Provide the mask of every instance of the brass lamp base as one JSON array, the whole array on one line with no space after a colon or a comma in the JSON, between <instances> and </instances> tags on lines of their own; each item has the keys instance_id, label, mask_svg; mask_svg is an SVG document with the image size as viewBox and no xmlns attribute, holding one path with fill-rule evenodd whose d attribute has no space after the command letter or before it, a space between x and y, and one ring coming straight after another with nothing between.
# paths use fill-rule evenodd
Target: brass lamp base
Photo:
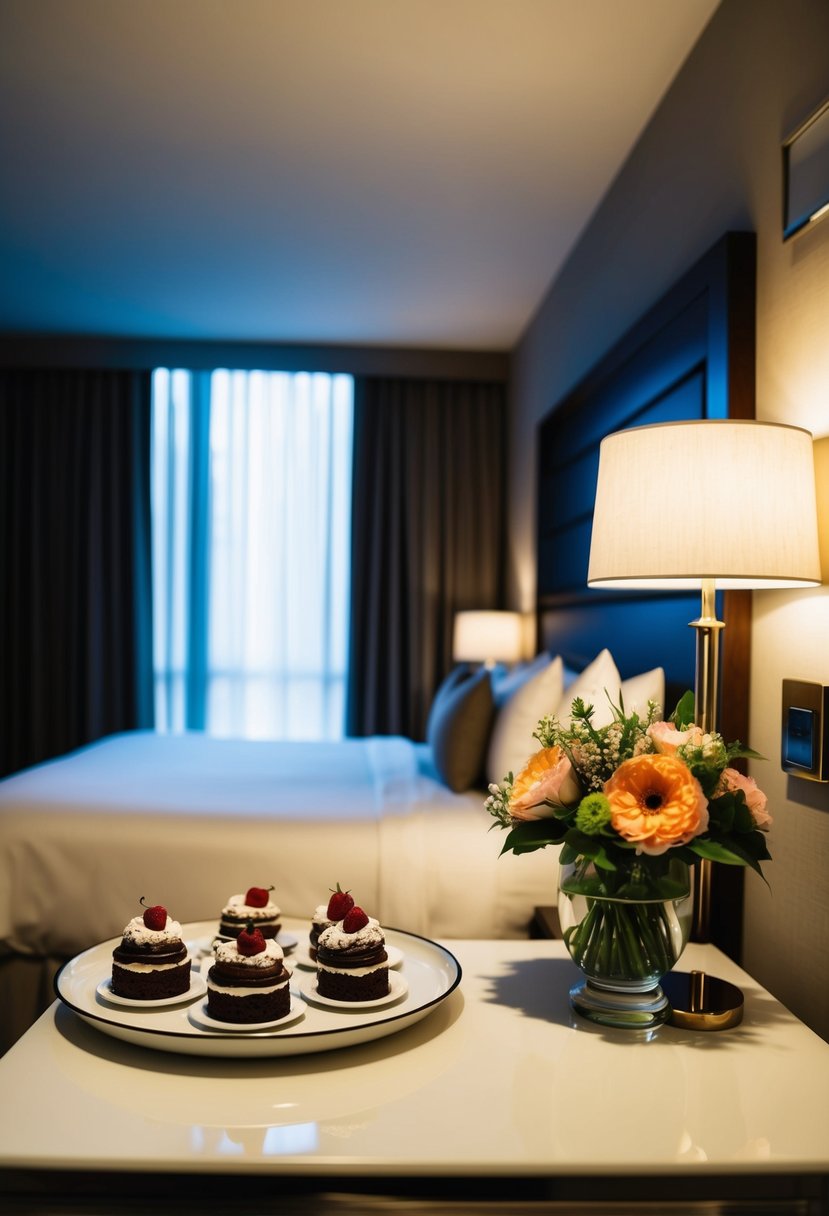
<instances>
[{"instance_id":1,"label":"brass lamp base","mask_svg":"<svg viewBox=\"0 0 829 1216\"><path fill-rule=\"evenodd\" d=\"M743 994L736 986L700 971L671 972L662 979L661 986L671 1006L670 1023L683 1028L702 1031L721 1030L737 1026L743 1018ZM719 675L719 642L724 623L716 617L715 581L704 577L701 586L701 617L689 623L696 633L695 701L696 723L705 734L716 730ZM710 940L712 880L711 863L703 858L694 869L694 906L691 940L706 942Z\"/></svg>"},{"instance_id":2,"label":"brass lamp base","mask_svg":"<svg viewBox=\"0 0 829 1216\"><path fill-rule=\"evenodd\" d=\"M702 1031L715 1031L735 1027L743 1020L743 993L736 986L700 971L682 972L671 971L661 979L660 986L667 997L671 1007L670 1023L681 1028Z\"/></svg>"}]
</instances>

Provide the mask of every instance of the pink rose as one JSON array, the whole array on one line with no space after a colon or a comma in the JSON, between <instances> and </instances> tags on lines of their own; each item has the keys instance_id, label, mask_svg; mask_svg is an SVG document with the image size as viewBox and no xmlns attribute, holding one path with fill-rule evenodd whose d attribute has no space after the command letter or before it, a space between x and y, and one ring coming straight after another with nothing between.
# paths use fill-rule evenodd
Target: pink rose
<instances>
[{"instance_id":1,"label":"pink rose","mask_svg":"<svg viewBox=\"0 0 829 1216\"><path fill-rule=\"evenodd\" d=\"M554 808L572 806L581 798L581 789L574 776L570 761L560 747L556 746L548 748L543 748L532 757L513 783L509 806L510 816L517 820L534 820L552 816Z\"/></svg>"},{"instance_id":2,"label":"pink rose","mask_svg":"<svg viewBox=\"0 0 829 1216\"><path fill-rule=\"evenodd\" d=\"M678 731L670 722L659 721L651 724L647 730L647 735L651 738L658 753L673 757L680 746L689 743L698 747L703 737L703 732L698 726L692 726L683 732Z\"/></svg>"},{"instance_id":3,"label":"pink rose","mask_svg":"<svg viewBox=\"0 0 829 1216\"><path fill-rule=\"evenodd\" d=\"M773 821L767 810L767 797L757 786L754 779L744 775L732 768L726 768L722 772L718 789L719 793L742 791L756 828L767 832Z\"/></svg>"}]
</instances>

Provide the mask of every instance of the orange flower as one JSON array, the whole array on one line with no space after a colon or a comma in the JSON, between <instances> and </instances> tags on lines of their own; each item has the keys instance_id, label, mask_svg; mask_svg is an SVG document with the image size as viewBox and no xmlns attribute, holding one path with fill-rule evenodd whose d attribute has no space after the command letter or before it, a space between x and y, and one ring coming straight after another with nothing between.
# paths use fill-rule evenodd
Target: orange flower
<instances>
[{"instance_id":1,"label":"orange flower","mask_svg":"<svg viewBox=\"0 0 829 1216\"><path fill-rule=\"evenodd\" d=\"M578 801L581 795L581 790L573 775L572 768L569 760L560 747L556 746L548 748L543 748L532 757L513 783L509 804L510 815L516 820L534 820L552 815L551 807L569 806Z\"/></svg>"},{"instance_id":2,"label":"orange flower","mask_svg":"<svg viewBox=\"0 0 829 1216\"><path fill-rule=\"evenodd\" d=\"M684 844L705 831L708 825L707 801L697 780L682 762L672 756L647 754L624 761L603 788L610 804L612 826L624 839L637 844L637 852L657 855L676 845Z\"/></svg>"}]
</instances>

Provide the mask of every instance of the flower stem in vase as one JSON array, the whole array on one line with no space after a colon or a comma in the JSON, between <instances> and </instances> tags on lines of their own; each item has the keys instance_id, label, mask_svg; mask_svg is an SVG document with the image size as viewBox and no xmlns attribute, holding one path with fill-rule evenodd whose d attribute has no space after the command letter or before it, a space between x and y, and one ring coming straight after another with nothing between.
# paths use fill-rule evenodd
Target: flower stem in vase
<instances>
[{"instance_id":1,"label":"flower stem in vase","mask_svg":"<svg viewBox=\"0 0 829 1216\"><path fill-rule=\"evenodd\" d=\"M571 990L571 1003L578 1013L600 1024L621 1027L651 1028L668 1019L671 1010L658 982L672 968L685 946L690 912L688 886L681 876L670 898L659 897L643 882L639 867L633 864L626 874L601 875L583 862L562 870L559 909L565 943L574 962L581 969L584 979Z\"/></svg>"}]
</instances>

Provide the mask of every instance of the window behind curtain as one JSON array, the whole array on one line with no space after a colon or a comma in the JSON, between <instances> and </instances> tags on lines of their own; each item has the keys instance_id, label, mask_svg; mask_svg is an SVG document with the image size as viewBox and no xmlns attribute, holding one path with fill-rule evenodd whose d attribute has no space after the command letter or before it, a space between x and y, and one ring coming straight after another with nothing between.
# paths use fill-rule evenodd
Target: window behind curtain
<instances>
[{"instance_id":1,"label":"window behind curtain","mask_svg":"<svg viewBox=\"0 0 829 1216\"><path fill-rule=\"evenodd\" d=\"M347 673L353 380L347 375L226 371L198 372L156 369L153 379L153 548L156 729L167 732L201 728L214 735L262 738L331 739L343 736Z\"/></svg>"}]
</instances>

